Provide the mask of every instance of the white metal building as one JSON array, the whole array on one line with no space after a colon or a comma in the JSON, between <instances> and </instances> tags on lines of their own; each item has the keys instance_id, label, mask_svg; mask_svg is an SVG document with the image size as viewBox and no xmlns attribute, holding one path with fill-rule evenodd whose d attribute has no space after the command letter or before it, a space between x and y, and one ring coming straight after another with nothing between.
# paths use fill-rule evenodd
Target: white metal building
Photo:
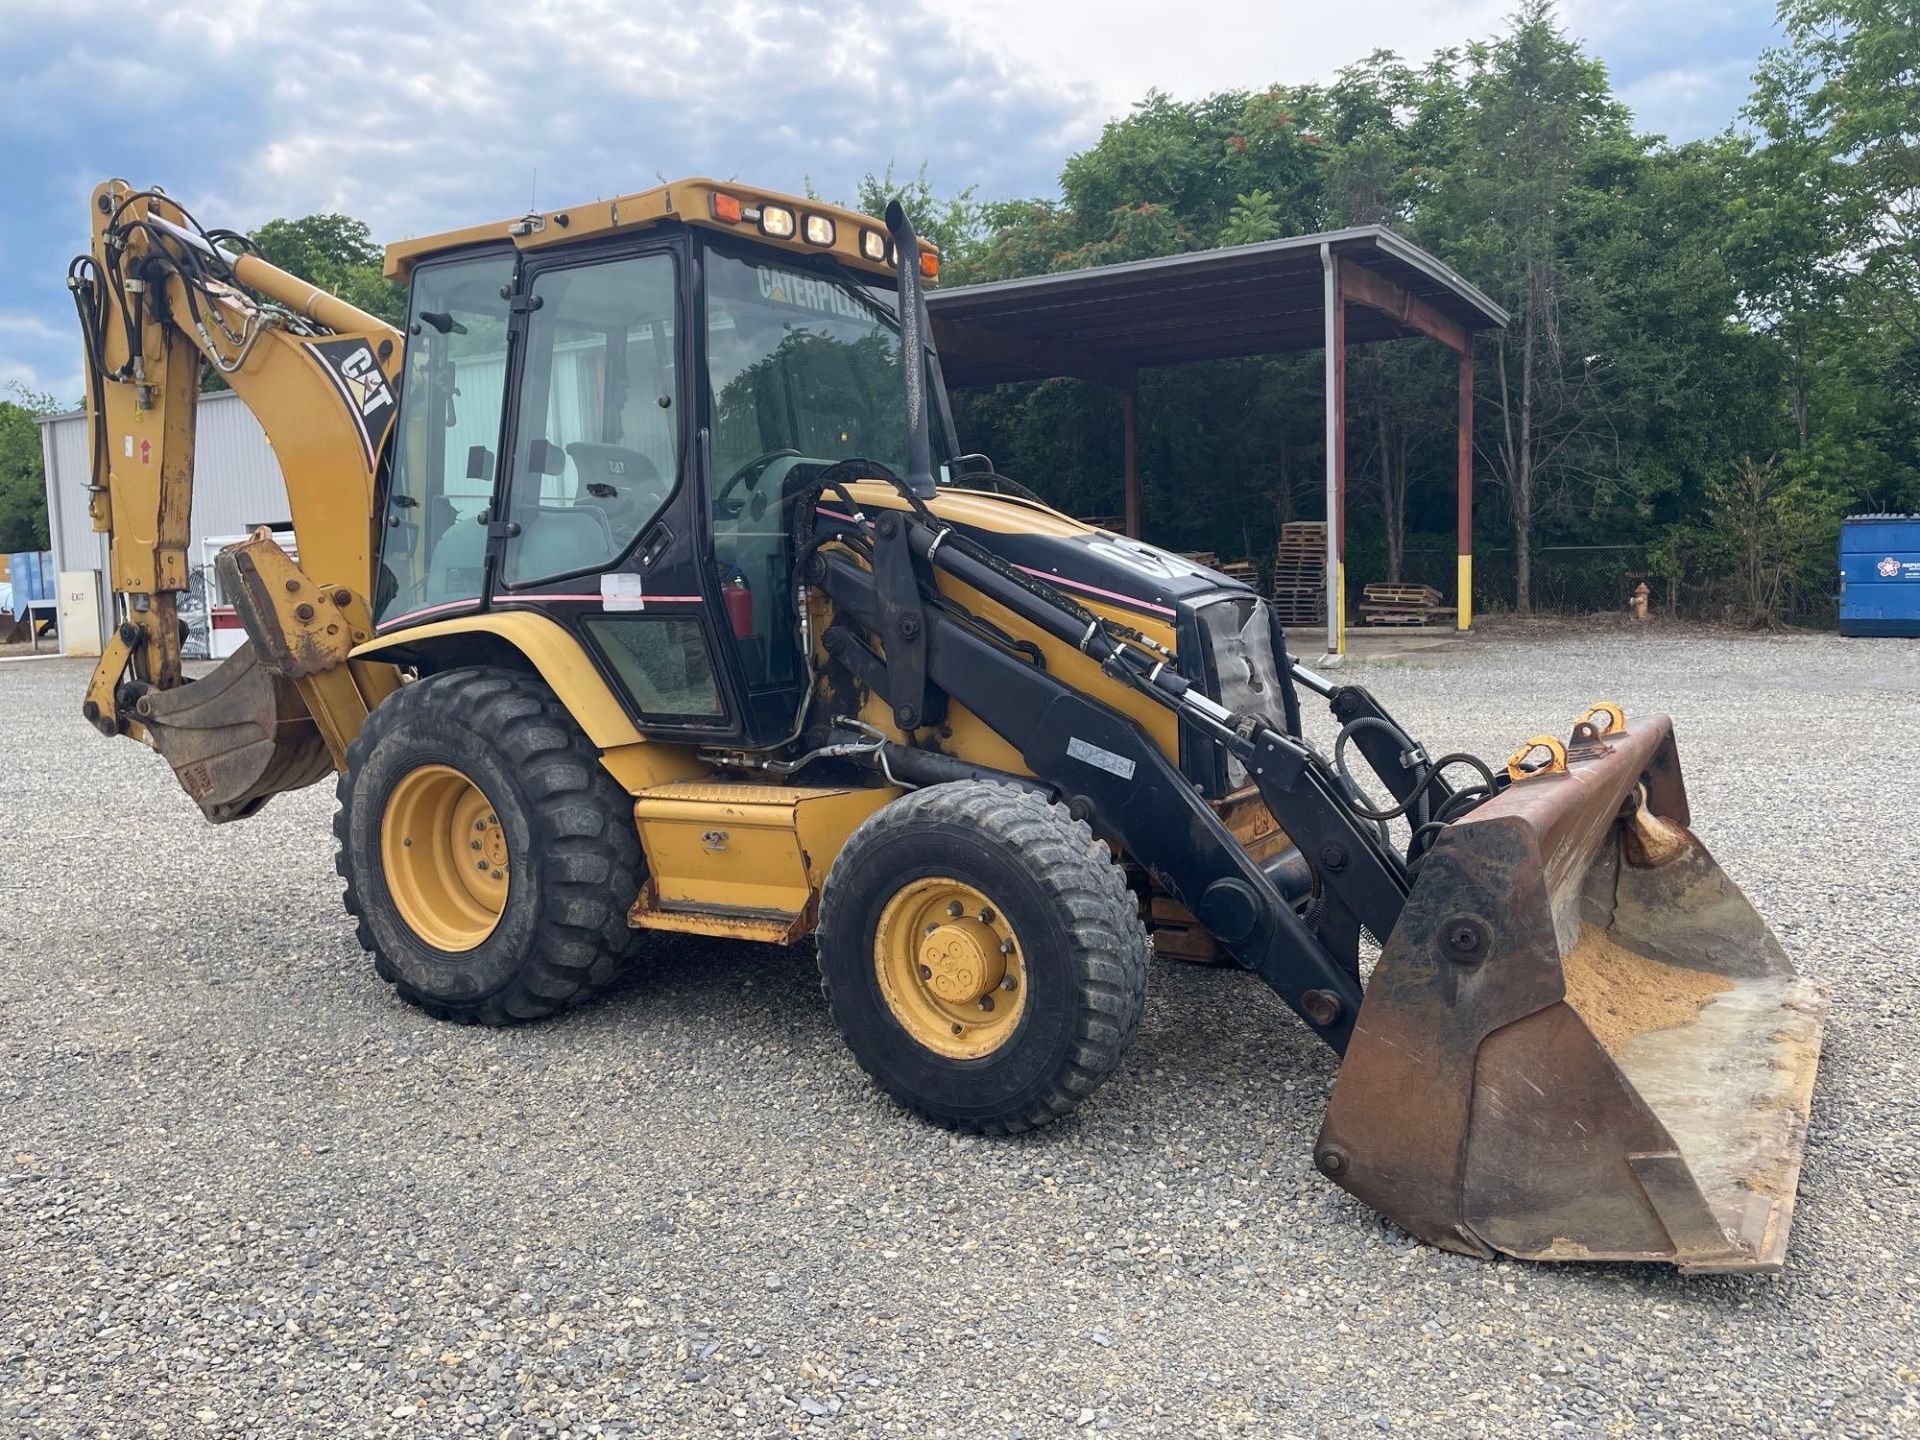
<instances>
[{"instance_id":1,"label":"white metal building","mask_svg":"<svg viewBox=\"0 0 1920 1440\"><path fill-rule=\"evenodd\" d=\"M194 488L189 554L192 595L182 598L181 613L191 629L188 654L208 654L213 554L221 546L260 524L283 526L291 520L278 461L254 413L231 390L201 396L197 407ZM63 610L87 605L82 596L88 576L98 635L106 635L110 622L106 536L93 531L88 513L88 421L84 412L73 412L41 420L52 553L59 576ZM63 653L98 653L87 641L84 627L62 619L61 640Z\"/></svg>"}]
</instances>

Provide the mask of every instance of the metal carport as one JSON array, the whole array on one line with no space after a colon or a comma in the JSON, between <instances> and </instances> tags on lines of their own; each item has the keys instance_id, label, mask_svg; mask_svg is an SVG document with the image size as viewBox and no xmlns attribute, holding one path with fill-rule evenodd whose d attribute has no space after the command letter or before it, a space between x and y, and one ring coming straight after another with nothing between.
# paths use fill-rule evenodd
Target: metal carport
<instances>
[{"instance_id":1,"label":"metal carport","mask_svg":"<svg viewBox=\"0 0 1920 1440\"><path fill-rule=\"evenodd\" d=\"M1458 628L1471 624L1473 333L1506 325L1508 313L1436 258L1381 226L1366 226L1222 249L929 292L927 302L946 382L958 388L1068 376L1117 388L1123 401L1126 531L1138 539L1140 526L1136 376L1140 369L1235 357L1324 349L1327 539L1327 649L1344 650L1345 448L1345 364L1347 344L1427 336L1459 355L1457 546Z\"/></svg>"}]
</instances>

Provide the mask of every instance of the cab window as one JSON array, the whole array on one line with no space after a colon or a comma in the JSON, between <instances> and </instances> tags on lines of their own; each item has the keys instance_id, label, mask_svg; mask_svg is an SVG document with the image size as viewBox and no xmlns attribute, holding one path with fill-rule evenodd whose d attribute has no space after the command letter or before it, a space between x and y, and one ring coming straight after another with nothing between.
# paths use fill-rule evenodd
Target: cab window
<instances>
[{"instance_id":1,"label":"cab window","mask_svg":"<svg viewBox=\"0 0 1920 1440\"><path fill-rule=\"evenodd\" d=\"M779 690L797 681L800 666L792 594L791 507L827 466L852 456L876 460L902 473L906 468L907 410L893 295L836 267L798 265L764 250L709 244L704 257L707 410L712 452L712 520L718 581L750 690Z\"/></svg>"},{"instance_id":2,"label":"cab window","mask_svg":"<svg viewBox=\"0 0 1920 1440\"><path fill-rule=\"evenodd\" d=\"M675 490L680 471L675 364L675 259L655 253L540 273L530 288L533 305L520 378L507 518L517 527L506 542L504 575L507 585L526 585L609 568L665 507Z\"/></svg>"},{"instance_id":3,"label":"cab window","mask_svg":"<svg viewBox=\"0 0 1920 1440\"><path fill-rule=\"evenodd\" d=\"M390 462L375 609L377 621L390 622L418 612L478 600L483 582L487 537L485 523L493 491L496 450L500 442L508 312L501 291L512 282L514 259L510 252L425 267L417 271L412 288L399 417Z\"/></svg>"}]
</instances>

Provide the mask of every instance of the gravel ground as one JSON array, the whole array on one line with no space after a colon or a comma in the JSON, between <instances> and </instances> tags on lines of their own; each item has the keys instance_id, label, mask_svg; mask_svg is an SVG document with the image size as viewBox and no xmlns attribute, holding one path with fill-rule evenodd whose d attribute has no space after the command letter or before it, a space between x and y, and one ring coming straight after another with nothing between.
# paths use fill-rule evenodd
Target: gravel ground
<instances>
[{"instance_id":1,"label":"gravel ground","mask_svg":"<svg viewBox=\"0 0 1920 1440\"><path fill-rule=\"evenodd\" d=\"M1075 1119L1016 1142L957 1138L906 1119L863 1082L822 1008L809 953L660 939L616 994L564 1020L496 1033L441 1026L402 1005L372 975L339 908L325 788L279 799L246 825L205 827L155 756L91 736L76 715L86 669L65 661L0 667L0 1435L232 1436L875 1435L1875 1435L1919 1431L1920 1135L1915 1119L1916 778L1907 740L1920 726L1912 644L1815 638L1532 631L1358 673L1429 741L1495 752L1601 696L1676 714L1698 828L1803 966L1835 992L1787 1275L1683 1280L1660 1268L1476 1263L1417 1246L1313 1173L1309 1152L1335 1062L1251 976L1160 963L1142 1032L1122 1070Z\"/></svg>"}]
</instances>

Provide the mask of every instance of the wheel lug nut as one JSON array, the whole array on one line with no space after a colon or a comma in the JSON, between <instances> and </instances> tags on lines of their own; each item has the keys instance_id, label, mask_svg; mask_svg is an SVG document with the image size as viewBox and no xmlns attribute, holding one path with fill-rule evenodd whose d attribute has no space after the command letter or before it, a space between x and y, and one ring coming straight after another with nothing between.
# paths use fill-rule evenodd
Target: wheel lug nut
<instances>
[{"instance_id":1,"label":"wheel lug nut","mask_svg":"<svg viewBox=\"0 0 1920 1440\"><path fill-rule=\"evenodd\" d=\"M994 911L990 908L983 908L979 914L979 919L981 923L989 925L993 924L997 918Z\"/></svg>"},{"instance_id":2,"label":"wheel lug nut","mask_svg":"<svg viewBox=\"0 0 1920 1440\"><path fill-rule=\"evenodd\" d=\"M1003 955L1011 955L1015 950L1014 942L1010 939L1003 939L1000 944L1000 950Z\"/></svg>"},{"instance_id":3,"label":"wheel lug nut","mask_svg":"<svg viewBox=\"0 0 1920 1440\"><path fill-rule=\"evenodd\" d=\"M920 975L923 980L931 980L931 968L925 965L918 966Z\"/></svg>"},{"instance_id":4,"label":"wheel lug nut","mask_svg":"<svg viewBox=\"0 0 1920 1440\"><path fill-rule=\"evenodd\" d=\"M491 872L491 878L497 881L503 879L503 871L496 869Z\"/></svg>"},{"instance_id":5,"label":"wheel lug nut","mask_svg":"<svg viewBox=\"0 0 1920 1440\"><path fill-rule=\"evenodd\" d=\"M486 822L482 820L477 820L474 824L474 829L478 832L484 831L486 827Z\"/></svg>"},{"instance_id":6,"label":"wheel lug nut","mask_svg":"<svg viewBox=\"0 0 1920 1440\"><path fill-rule=\"evenodd\" d=\"M1001 980L999 988L1005 991L1012 991L1016 989L1016 979L1011 975L1007 975Z\"/></svg>"},{"instance_id":7,"label":"wheel lug nut","mask_svg":"<svg viewBox=\"0 0 1920 1440\"><path fill-rule=\"evenodd\" d=\"M952 1033L957 1036L964 1033L964 1026L958 1023L952 1024Z\"/></svg>"},{"instance_id":8,"label":"wheel lug nut","mask_svg":"<svg viewBox=\"0 0 1920 1440\"><path fill-rule=\"evenodd\" d=\"M964 907L958 900L950 902L947 908L950 917L957 918L964 914Z\"/></svg>"},{"instance_id":9,"label":"wheel lug nut","mask_svg":"<svg viewBox=\"0 0 1920 1440\"><path fill-rule=\"evenodd\" d=\"M482 847L481 841L477 840L470 841L470 848L476 851L480 850Z\"/></svg>"},{"instance_id":10,"label":"wheel lug nut","mask_svg":"<svg viewBox=\"0 0 1920 1440\"><path fill-rule=\"evenodd\" d=\"M994 1008L994 1002L991 995L981 997L979 1001L979 1006L982 1011L991 1012Z\"/></svg>"},{"instance_id":11,"label":"wheel lug nut","mask_svg":"<svg viewBox=\"0 0 1920 1440\"><path fill-rule=\"evenodd\" d=\"M489 867L485 860L476 862L476 868L480 871L485 872Z\"/></svg>"}]
</instances>

